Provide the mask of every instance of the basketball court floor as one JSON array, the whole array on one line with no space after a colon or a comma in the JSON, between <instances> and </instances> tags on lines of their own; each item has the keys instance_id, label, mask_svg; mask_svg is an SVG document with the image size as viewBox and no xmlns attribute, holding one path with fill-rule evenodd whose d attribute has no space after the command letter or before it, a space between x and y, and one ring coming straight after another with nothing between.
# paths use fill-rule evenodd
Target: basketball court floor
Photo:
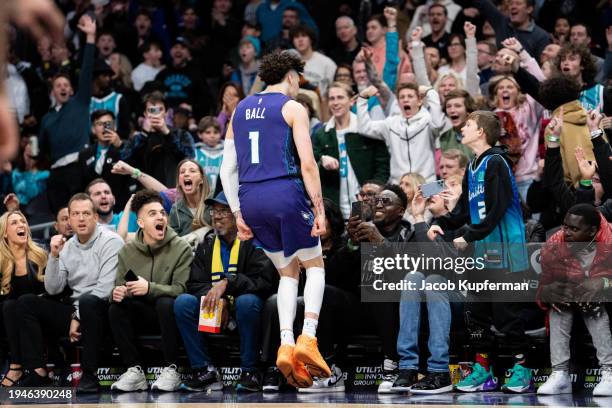
<instances>
[{"instance_id":1,"label":"basketball court floor","mask_svg":"<svg viewBox=\"0 0 612 408\"><path fill-rule=\"evenodd\" d=\"M431 408L470 406L509 406L532 407L540 406L563 407L612 407L612 397L604 398L596 398L589 394L547 396L543 397L535 394L519 395L509 395L501 393L488 393L460 394L452 393L430 396L401 394L381 395L371 392L355 392L320 394L305 394L292 392L274 393L252 393L238 394L232 391L203 393L152 393L148 392L130 393L111 393L107 391L97 395L78 396L60 401L47 399L31 400L10 399L5 391L1 393L0 406L19 405L24 408L44 404L46 408L65 408L67 404L72 408L117 408L121 407L140 408L153 408L161 404L169 404L180 408L213 407L254 408L291 407L310 408L325 406L337 408L347 408L370 407L387 405L400 406L424 406Z\"/></svg>"}]
</instances>

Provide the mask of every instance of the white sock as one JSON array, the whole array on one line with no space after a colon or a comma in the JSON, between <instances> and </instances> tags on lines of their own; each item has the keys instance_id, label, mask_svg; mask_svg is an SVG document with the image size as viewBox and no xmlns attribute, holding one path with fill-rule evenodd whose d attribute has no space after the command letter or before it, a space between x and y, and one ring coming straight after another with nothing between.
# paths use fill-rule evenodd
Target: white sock
<instances>
[{"instance_id":1,"label":"white sock","mask_svg":"<svg viewBox=\"0 0 612 408\"><path fill-rule=\"evenodd\" d=\"M304 322L302 332L302 334L305 334L311 337L316 337L316 330L318 325L318 321L317 319L309 318L304 318Z\"/></svg>"},{"instance_id":2,"label":"white sock","mask_svg":"<svg viewBox=\"0 0 612 408\"><path fill-rule=\"evenodd\" d=\"M287 276L281 276L279 283L277 295L277 305L281 335L281 344L287 344L294 345L293 324L295 319L297 303L298 284L298 280Z\"/></svg>"},{"instance_id":3,"label":"white sock","mask_svg":"<svg viewBox=\"0 0 612 408\"><path fill-rule=\"evenodd\" d=\"M304 297L305 313L311 313L319 315L322 303L325 287L325 272L323 268L317 267L306 268L306 282L304 290ZM312 337L316 337L316 330L319 319L305 318L302 333L306 334Z\"/></svg>"},{"instance_id":4,"label":"white sock","mask_svg":"<svg viewBox=\"0 0 612 408\"><path fill-rule=\"evenodd\" d=\"M294 346L295 344L295 340L293 330L286 330L282 329L280 333L281 343L283 345L290 345Z\"/></svg>"}]
</instances>

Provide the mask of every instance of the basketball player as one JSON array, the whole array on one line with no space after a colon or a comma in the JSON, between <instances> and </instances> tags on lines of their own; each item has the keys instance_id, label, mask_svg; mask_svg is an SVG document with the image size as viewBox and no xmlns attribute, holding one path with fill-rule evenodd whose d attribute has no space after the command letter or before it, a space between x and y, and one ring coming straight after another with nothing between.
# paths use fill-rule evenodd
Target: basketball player
<instances>
[{"instance_id":1,"label":"basketball player","mask_svg":"<svg viewBox=\"0 0 612 408\"><path fill-rule=\"evenodd\" d=\"M227 131L220 175L229 205L236 218L240 240L255 238L255 243L263 249L280 273L277 301L280 325L281 343L277 357L277 366L291 385L304 388L312 385L312 376L329 378L331 371L318 351L316 331L325 285L322 251L319 236L324 233L326 226L318 168L313 153L309 131L309 121L306 109L293 99L298 95L300 77L304 64L298 55L286 51L270 54L263 58L258 76L269 86L262 92L248 97L238 104ZM296 312L299 272L298 259L305 269L307 278L304 292L305 314L303 330L295 343L293 325ZM313 213L307 200L306 192L314 209Z\"/></svg>"}]
</instances>

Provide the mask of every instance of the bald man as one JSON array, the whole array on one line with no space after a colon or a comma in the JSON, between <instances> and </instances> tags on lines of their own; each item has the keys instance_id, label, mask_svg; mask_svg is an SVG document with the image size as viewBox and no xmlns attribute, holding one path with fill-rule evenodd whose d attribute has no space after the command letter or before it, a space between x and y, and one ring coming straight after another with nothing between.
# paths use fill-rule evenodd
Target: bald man
<instances>
[{"instance_id":1,"label":"bald man","mask_svg":"<svg viewBox=\"0 0 612 408\"><path fill-rule=\"evenodd\" d=\"M347 16L342 16L337 18L335 23L336 35L340 43L341 44L330 52L329 55L338 65L343 64L352 64L361 47L361 43L357 40L357 28L352 18Z\"/></svg>"}]
</instances>

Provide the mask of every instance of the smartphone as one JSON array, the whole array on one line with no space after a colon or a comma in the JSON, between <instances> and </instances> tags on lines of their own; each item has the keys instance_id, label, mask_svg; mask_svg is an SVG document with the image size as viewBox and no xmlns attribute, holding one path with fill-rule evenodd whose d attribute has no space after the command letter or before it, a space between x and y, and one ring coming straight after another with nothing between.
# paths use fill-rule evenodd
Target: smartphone
<instances>
[{"instance_id":1,"label":"smartphone","mask_svg":"<svg viewBox=\"0 0 612 408\"><path fill-rule=\"evenodd\" d=\"M161 107L157 106L152 106L147 108L147 113L151 115L158 115L160 114L162 110Z\"/></svg>"},{"instance_id":2,"label":"smartphone","mask_svg":"<svg viewBox=\"0 0 612 408\"><path fill-rule=\"evenodd\" d=\"M36 135L32 135L30 138L31 157L38 157L39 153L40 153L38 137Z\"/></svg>"},{"instance_id":3,"label":"smartphone","mask_svg":"<svg viewBox=\"0 0 612 408\"><path fill-rule=\"evenodd\" d=\"M113 126L112 122L106 122L103 124L104 132L106 132L110 130L112 130L112 126Z\"/></svg>"},{"instance_id":4,"label":"smartphone","mask_svg":"<svg viewBox=\"0 0 612 408\"><path fill-rule=\"evenodd\" d=\"M355 201L357 202L353 202L351 206L351 212L350 216L351 218L357 216L359 216L361 219L362 217L362 210L363 206L361 205L364 204L360 201Z\"/></svg>"},{"instance_id":5,"label":"smartphone","mask_svg":"<svg viewBox=\"0 0 612 408\"><path fill-rule=\"evenodd\" d=\"M361 201L357 201L352 203L351 208L351 217L358 216L363 221L367 222L371 221L372 217L372 210L369 204Z\"/></svg>"},{"instance_id":6,"label":"smartphone","mask_svg":"<svg viewBox=\"0 0 612 408\"><path fill-rule=\"evenodd\" d=\"M131 270L128 270L125 276L125 280L129 282L137 281L138 280L138 276L130 269Z\"/></svg>"},{"instance_id":7,"label":"smartphone","mask_svg":"<svg viewBox=\"0 0 612 408\"><path fill-rule=\"evenodd\" d=\"M424 198L428 198L437 194L441 193L445 188L444 181L442 180L438 180L433 182L423 184L420 186L421 192Z\"/></svg>"}]
</instances>

